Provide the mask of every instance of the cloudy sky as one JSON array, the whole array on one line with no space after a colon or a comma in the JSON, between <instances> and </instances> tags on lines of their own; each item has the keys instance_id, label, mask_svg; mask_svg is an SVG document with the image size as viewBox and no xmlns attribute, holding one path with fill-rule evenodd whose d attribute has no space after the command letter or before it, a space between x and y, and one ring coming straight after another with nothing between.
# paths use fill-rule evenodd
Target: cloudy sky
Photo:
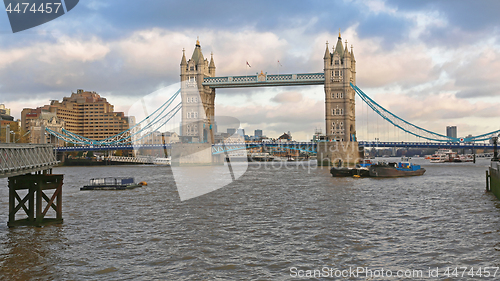
<instances>
[{"instance_id":1,"label":"cloudy sky","mask_svg":"<svg viewBox=\"0 0 500 281\"><path fill-rule=\"evenodd\" d=\"M340 27L343 39L353 45L357 64L357 85L380 104L401 117L419 126L444 134L446 125L456 125L460 136L480 134L500 129L500 2L495 1L302 1L175 1L81 0L79 4L67 14L46 24L22 32L12 33L6 13L0 13L0 102L11 108L15 117L19 119L21 108L45 105L52 99L60 100L78 89L93 90L107 98L117 110L126 112L141 97L179 81L179 65L184 47L189 58L199 35L204 56L208 57L213 52L218 76L250 74L262 70L269 73L293 73L322 72L325 41L335 43ZM308 140L317 128L324 130L324 94L322 86L234 89L218 90L216 100L216 114L237 117L248 134L259 128L273 138L289 130L296 140ZM357 104L357 130L359 139L411 139L376 118L358 99ZM245 67L246 60L252 65L250 69ZM278 70L277 59L283 64Z\"/></svg>"}]
</instances>

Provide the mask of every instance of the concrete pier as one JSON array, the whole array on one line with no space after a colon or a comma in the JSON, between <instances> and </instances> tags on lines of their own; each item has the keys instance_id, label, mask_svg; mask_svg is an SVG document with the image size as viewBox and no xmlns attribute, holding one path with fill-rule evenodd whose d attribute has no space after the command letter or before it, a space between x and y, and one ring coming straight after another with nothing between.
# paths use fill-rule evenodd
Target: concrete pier
<instances>
[{"instance_id":1,"label":"concrete pier","mask_svg":"<svg viewBox=\"0 0 500 281\"><path fill-rule=\"evenodd\" d=\"M172 166L195 165L212 165L212 147L210 143L179 143L177 144L172 144L171 155Z\"/></svg>"},{"instance_id":2,"label":"concrete pier","mask_svg":"<svg viewBox=\"0 0 500 281\"><path fill-rule=\"evenodd\" d=\"M323 166L337 166L340 160L343 166L353 166L358 163L362 160L364 155L363 148L360 148L358 142L319 142L317 148L317 157L318 165Z\"/></svg>"}]
</instances>

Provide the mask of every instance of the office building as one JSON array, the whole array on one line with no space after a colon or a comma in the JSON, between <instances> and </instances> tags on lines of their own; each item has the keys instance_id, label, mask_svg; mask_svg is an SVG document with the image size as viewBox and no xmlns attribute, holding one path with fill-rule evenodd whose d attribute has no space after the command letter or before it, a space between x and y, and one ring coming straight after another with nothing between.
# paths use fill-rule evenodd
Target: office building
<instances>
[{"instance_id":1,"label":"office building","mask_svg":"<svg viewBox=\"0 0 500 281\"><path fill-rule=\"evenodd\" d=\"M114 106L110 104L107 100L95 92L86 91L79 89L76 93L72 93L71 97L64 97L62 101L52 100L50 104L35 109L25 108L21 114L21 125L27 131L31 119L39 119L43 112L49 112L54 114L58 118L64 120L65 129L81 136L95 140L101 140L115 135L126 130L135 123L133 119L125 116L123 112L114 112Z\"/></svg>"},{"instance_id":2,"label":"office building","mask_svg":"<svg viewBox=\"0 0 500 281\"><path fill-rule=\"evenodd\" d=\"M448 137L457 138L457 127L455 126L447 126L446 129L446 136Z\"/></svg>"},{"instance_id":3,"label":"office building","mask_svg":"<svg viewBox=\"0 0 500 281\"><path fill-rule=\"evenodd\" d=\"M254 132L255 139L256 138L261 138L263 135L263 131L260 129L256 129Z\"/></svg>"}]
</instances>

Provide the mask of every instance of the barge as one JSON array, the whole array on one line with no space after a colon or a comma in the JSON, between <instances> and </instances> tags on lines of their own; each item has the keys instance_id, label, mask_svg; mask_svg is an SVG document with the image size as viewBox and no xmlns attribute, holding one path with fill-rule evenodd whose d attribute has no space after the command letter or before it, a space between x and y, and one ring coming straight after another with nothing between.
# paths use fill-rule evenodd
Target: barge
<instances>
[{"instance_id":1,"label":"barge","mask_svg":"<svg viewBox=\"0 0 500 281\"><path fill-rule=\"evenodd\" d=\"M370 177L400 177L415 176L419 176L424 174L426 170L419 165L415 165L411 163L407 162L399 162L397 163L390 163L374 164L369 167L369 173Z\"/></svg>"},{"instance_id":2,"label":"barge","mask_svg":"<svg viewBox=\"0 0 500 281\"><path fill-rule=\"evenodd\" d=\"M416 176L423 175L426 170L419 165L415 165L411 163L404 157L401 162L395 163L377 163L375 164L365 160L365 161L359 164L355 168L339 167L335 167L331 168L330 172L333 177L399 177Z\"/></svg>"},{"instance_id":3,"label":"barge","mask_svg":"<svg viewBox=\"0 0 500 281\"><path fill-rule=\"evenodd\" d=\"M147 184L145 182L135 183L133 178L127 177L129 178L106 177L108 178L94 178L89 180L89 184L79 189L82 190L123 190L136 188Z\"/></svg>"}]
</instances>

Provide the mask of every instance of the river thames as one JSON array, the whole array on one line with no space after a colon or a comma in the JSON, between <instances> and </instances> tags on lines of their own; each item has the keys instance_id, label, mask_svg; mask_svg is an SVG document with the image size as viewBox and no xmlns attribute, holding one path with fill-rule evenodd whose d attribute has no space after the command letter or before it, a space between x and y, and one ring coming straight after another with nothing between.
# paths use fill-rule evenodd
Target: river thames
<instances>
[{"instance_id":1,"label":"river thames","mask_svg":"<svg viewBox=\"0 0 500 281\"><path fill-rule=\"evenodd\" d=\"M279 167L250 166L244 175L227 186L202 196L185 201L180 200L170 167L143 166L67 167L54 168L54 173L64 174L63 199L63 224L39 228L27 227L8 228L8 191L6 179L0 180L0 280L293 280L301 274L327 268L340 271L359 267L374 270L422 270L424 276L407 278L413 280L443 280L445 268L463 267L476 269L500 266L500 201L490 193L485 193L485 174L489 161L481 158L477 163L429 164L428 160L418 159L414 163L423 165L428 171L421 177L386 179L362 178L332 178L327 168L297 166ZM79 191L91 177L134 176L137 181L146 181L148 186L122 191ZM403 278L349 276L353 280L398 280ZM427 271L436 269L440 270L438 278L430 278Z\"/></svg>"}]
</instances>

